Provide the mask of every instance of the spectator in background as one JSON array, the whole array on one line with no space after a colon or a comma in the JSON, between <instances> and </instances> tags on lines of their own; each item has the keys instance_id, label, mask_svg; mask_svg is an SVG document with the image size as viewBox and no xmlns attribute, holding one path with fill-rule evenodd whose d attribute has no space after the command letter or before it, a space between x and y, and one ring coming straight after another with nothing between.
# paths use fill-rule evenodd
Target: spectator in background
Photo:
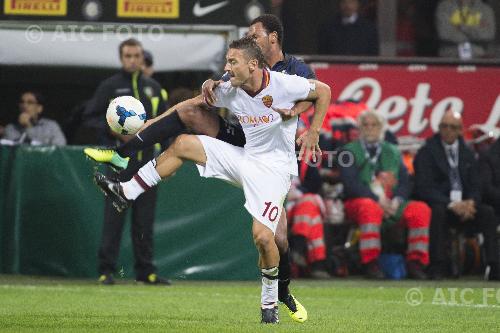
<instances>
[{"instance_id":1,"label":"spectator in background","mask_svg":"<svg viewBox=\"0 0 500 333\"><path fill-rule=\"evenodd\" d=\"M3 139L12 141L15 143L28 143L34 145L65 145L66 141L65 137L61 130L60 126L54 121L40 116L44 110L44 101L43 97L39 92L27 91L21 95L19 103L19 114L17 122L9 124L5 127L5 131Z\"/></svg>"},{"instance_id":2,"label":"spectator in background","mask_svg":"<svg viewBox=\"0 0 500 333\"><path fill-rule=\"evenodd\" d=\"M341 55L376 56L379 54L379 43L378 34L376 26L372 21L360 16L359 11L360 4L359 0L340 0L340 16L333 19L332 22L324 26L320 35L319 49L321 54Z\"/></svg>"},{"instance_id":3,"label":"spectator in background","mask_svg":"<svg viewBox=\"0 0 500 333\"><path fill-rule=\"evenodd\" d=\"M152 78L154 73L154 66L153 68L154 62L152 53L147 50L144 50L143 52L144 58L144 62L142 70L143 75L147 77Z\"/></svg>"},{"instance_id":4,"label":"spectator in background","mask_svg":"<svg viewBox=\"0 0 500 333\"><path fill-rule=\"evenodd\" d=\"M143 51L144 57L144 62L142 70L143 75L149 78L153 78L154 72L155 72L154 65L154 59L152 53L146 50ZM168 94L166 90L165 89L161 89L161 94L164 101L168 101ZM171 104L174 105L176 104Z\"/></svg>"},{"instance_id":5,"label":"spectator in background","mask_svg":"<svg viewBox=\"0 0 500 333\"><path fill-rule=\"evenodd\" d=\"M489 205L495 209L497 220L497 238L498 236L498 223L500 215L500 140L497 139L490 147L487 151L480 153L479 165L482 187L482 199L485 204ZM490 276L492 273L490 268L490 270Z\"/></svg>"},{"instance_id":6,"label":"spectator in background","mask_svg":"<svg viewBox=\"0 0 500 333\"><path fill-rule=\"evenodd\" d=\"M496 30L494 13L491 7L480 0L442 0L439 4L436 11L436 22L437 30L440 40L439 56L444 57L457 57L463 59L468 59L488 56L488 44L494 40Z\"/></svg>"},{"instance_id":7,"label":"spectator in background","mask_svg":"<svg viewBox=\"0 0 500 333\"><path fill-rule=\"evenodd\" d=\"M142 44L134 39L129 39L122 42L119 47L119 54L123 69L118 73L102 82L97 89L92 99L85 109L84 116L94 119L99 134L99 140L102 145L115 145L119 142L126 142L132 137L112 132L107 125L105 116L109 101L119 96L131 95L140 100L144 106L148 119L155 117L158 111L162 112L166 110L165 102L161 95L161 87L156 81L142 74L144 58ZM131 234L134 251L135 261L136 280L147 284L162 285L171 284L168 280L160 277L155 273L156 269L153 263L153 225L155 216L156 200L156 188L139 196L132 206L132 219ZM114 284L113 275L116 271L121 239L126 212L118 212L114 209L111 199L106 199L101 243L98 253L99 268L99 282L107 285ZM154 148L150 147L131 155L130 160L121 158L122 169L128 167L127 171L123 171L118 175L119 179L129 179L143 163L152 159L154 155ZM110 169L109 174L115 176ZM110 152L103 149L102 153Z\"/></svg>"},{"instance_id":8,"label":"spectator in background","mask_svg":"<svg viewBox=\"0 0 500 333\"><path fill-rule=\"evenodd\" d=\"M483 196L482 196L484 203L490 205L496 209L498 215L500 215L500 140L497 139L493 145L485 152L480 155L479 163L481 172L481 179L483 192Z\"/></svg>"},{"instance_id":9,"label":"spectator in background","mask_svg":"<svg viewBox=\"0 0 500 333\"><path fill-rule=\"evenodd\" d=\"M447 240L450 226L466 230L468 234L481 232L484 237L484 246L486 254L486 261L490 268L489 280L499 280L499 249L496 232L497 224L492 207L481 203L480 182L480 173L477 162L472 151L466 146L462 137L462 118L460 114L449 110L444 115L439 125L439 132L427 141L417 154L414 161L415 173L415 191L418 198L428 203L432 210L432 220L430 228L430 270L431 278L438 279L444 278L448 272Z\"/></svg>"},{"instance_id":10,"label":"spectator in background","mask_svg":"<svg viewBox=\"0 0 500 333\"><path fill-rule=\"evenodd\" d=\"M365 269L365 273L368 278L384 278L383 274L378 263L378 258L381 252L381 242L380 237L381 227L385 228L397 225L408 229L407 265L408 277L418 279L427 278L424 269L429 263L428 244L428 234L431 211L424 202L408 201L409 190L407 173L397 146L383 140L384 135L385 119L375 111L365 111L359 116L358 121L360 132L360 139L346 145L343 150L351 153L354 158L354 165L341 167L341 178L344 185L345 203L345 211L347 218L360 226L360 249L361 261Z\"/></svg>"},{"instance_id":11,"label":"spectator in background","mask_svg":"<svg viewBox=\"0 0 500 333\"><path fill-rule=\"evenodd\" d=\"M185 87L181 87L173 89L170 95L169 100L170 105L176 105L182 102L192 98L195 96L195 92L191 89L189 89Z\"/></svg>"}]
</instances>

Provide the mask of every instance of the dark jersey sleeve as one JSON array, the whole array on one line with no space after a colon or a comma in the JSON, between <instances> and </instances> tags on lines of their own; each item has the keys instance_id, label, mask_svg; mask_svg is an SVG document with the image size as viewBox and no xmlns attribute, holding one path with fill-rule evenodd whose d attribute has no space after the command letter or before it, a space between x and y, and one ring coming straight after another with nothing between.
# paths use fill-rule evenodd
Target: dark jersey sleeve
<instances>
[{"instance_id":1,"label":"dark jersey sleeve","mask_svg":"<svg viewBox=\"0 0 500 333\"><path fill-rule=\"evenodd\" d=\"M296 68L296 75L309 79L314 79L316 80L317 78L314 72L310 66L301 61L298 61Z\"/></svg>"}]
</instances>

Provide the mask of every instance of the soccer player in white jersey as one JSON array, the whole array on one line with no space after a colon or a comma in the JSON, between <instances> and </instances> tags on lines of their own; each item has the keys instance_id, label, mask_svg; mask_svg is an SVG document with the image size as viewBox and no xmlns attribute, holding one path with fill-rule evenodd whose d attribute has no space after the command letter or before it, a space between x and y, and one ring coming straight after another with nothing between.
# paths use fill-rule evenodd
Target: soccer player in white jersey
<instances>
[{"instance_id":1,"label":"soccer player in white jersey","mask_svg":"<svg viewBox=\"0 0 500 333\"><path fill-rule=\"evenodd\" d=\"M246 201L244 206L253 218L252 231L255 244L259 253L259 265L262 275L261 312L263 323L278 323L278 286L277 282L279 255L274 236L283 207L283 202L290 187L291 176L297 175L297 167L294 142L297 124L297 118L282 117L284 110L288 110L299 100L314 101L316 111L308 133L297 140L301 147L298 159L310 155L314 159L319 150L318 142L320 129L330 101L330 88L321 82L269 71L265 67L265 63L262 52L252 37L245 37L230 44L226 57L225 69L231 76L230 81L222 83L215 89L216 106L227 108L237 116L245 132L246 142L244 149L205 135L180 135L162 155L143 166L130 181L118 183L97 172L95 176L96 183L111 197L118 206L136 198L145 191L171 175L187 160L192 161L196 163L201 176L217 178L230 182L243 188Z\"/></svg>"}]
</instances>

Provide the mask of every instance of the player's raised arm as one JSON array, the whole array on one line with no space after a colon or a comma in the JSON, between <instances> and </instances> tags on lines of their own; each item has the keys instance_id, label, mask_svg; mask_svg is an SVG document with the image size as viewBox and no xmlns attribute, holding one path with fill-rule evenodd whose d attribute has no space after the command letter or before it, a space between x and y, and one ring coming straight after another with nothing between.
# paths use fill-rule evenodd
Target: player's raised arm
<instances>
[{"instance_id":1,"label":"player's raised arm","mask_svg":"<svg viewBox=\"0 0 500 333\"><path fill-rule=\"evenodd\" d=\"M171 107L160 115L152 119L147 120L146 122L141 128L138 132L139 133L141 132L154 123L167 116L174 112L175 110L188 106L193 106L206 105L206 104L202 95L201 94L192 98L181 102Z\"/></svg>"},{"instance_id":2,"label":"player's raised arm","mask_svg":"<svg viewBox=\"0 0 500 333\"><path fill-rule=\"evenodd\" d=\"M310 153L314 162L316 162L316 154L321 152L319 145L319 135L321 127L330 103L331 94L330 87L324 83L316 80L309 80L310 84L310 90L306 100L314 102L315 112L309 129L297 139L297 144L301 146L298 158L301 161L305 153L308 157Z\"/></svg>"}]
</instances>

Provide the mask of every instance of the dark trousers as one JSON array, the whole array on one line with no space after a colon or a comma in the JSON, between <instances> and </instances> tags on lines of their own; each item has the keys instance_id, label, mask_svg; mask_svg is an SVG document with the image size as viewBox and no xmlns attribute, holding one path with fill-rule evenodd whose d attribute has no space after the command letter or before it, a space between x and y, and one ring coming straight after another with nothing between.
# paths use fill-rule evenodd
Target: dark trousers
<instances>
[{"instance_id":1,"label":"dark trousers","mask_svg":"<svg viewBox=\"0 0 500 333\"><path fill-rule=\"evenodd\" d=\"M459 229L464 231L466 235L472 235L478 233L482 233L484 237L484 247L487 264L499 263L499 249L498 238L496 230L497 226L497 222L494 209L490 205L481 204L476 207L477 211L474 219L463 222L461 222L457 216L443 204L431 204L432 216L430 228L430 241L429 248L431 265L435 266L444 265L448 258L447 246L450 232L449 231L450 227Z\"/></svg>"},{"instance_id":2,"label":"dark trousers","mask_svg":"<svg viewBox=\"0 0 500 333\"><path fill-rule=\"evenodd\" d=\"M137 278L145 278L150 274L156 271L153 261L153 226L155 215L157 188L155 187L145 192L138 197L126 211L120 213L114 208L110 199L106 198L105 202L104 217L101 243L98 252L98 268L99 274L107 274L116 272L116 264L118 259L123 228L127 211L132 210L131 236L135 261L134 267ZM121 173L119 177L121 181L127 181L136 173L141 166L152 158L152 150L146 154L140 162L135 158L131 158L129 162L129 167ZM108 171L108 176L117 177Z\"/></svg>"},{"instance_id":3,"label":"dark trousers","mask_svg":"<svg viewBox=\"0 0 500 333\"><path fill-rule=\"evenodd\" d=\"M156 188L152 188L137 198L129 209L132 209L132 222L130 230L135 260L134 268L137 277L145 277L151 273L155 272L155 268L153 264L153 229L156 201ZM120 213L113 207L111 200L106 199L101 244L98 253L99 265L98 269L100 274L112 273L116 272L116 264L118 259L123 228L127 211Z\"/></svg>"}]
</instances>

